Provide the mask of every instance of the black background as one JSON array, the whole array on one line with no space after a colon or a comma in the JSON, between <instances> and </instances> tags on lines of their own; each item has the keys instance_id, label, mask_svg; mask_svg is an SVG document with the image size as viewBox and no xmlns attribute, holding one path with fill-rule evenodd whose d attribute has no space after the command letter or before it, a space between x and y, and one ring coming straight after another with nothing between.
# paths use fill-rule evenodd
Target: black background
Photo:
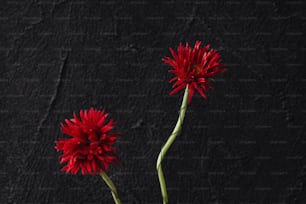
<instances>
[{"instance_id":1,"label":"black background","mask_svg":"<svg viewBox=\"0 0 306 204\"><path fill-rule=\"evenodd\" d=\"M1 203L113 203L110 192L99 177L66 175L60 171L59 155L54 148L54 141L63 136L59 130L60 123L66 118L70 118L73 112L92 107L106 109L117 122L115 131L125 134L116 145L122 164L121 168L111 168L109 174L118 188L122 203L161 203L160 189L155 168L156 159L159 151L175 124L183 93L170 96L171 87L167 81L172 77L167 71L170 67L161 62L161 58L169 54L168 47L175 47L181 42L189 42L193 45L196 39L220 51L222 59L229 71L215 79L214 90L209 91L207 100L203 100L197 93L188 108L182 134L176 140L163 163L168 189L170 204L209 203L306 203L305 181L306 161L305 116L306 112L305 93L306 89L305 60L306 45L305 41L306 13L304 1L274 1L270 0L252 1L235 0L229 1L151 1L147 0L125 1L49 1L22 1L8 0L1 1L0 16L0 118L1 122L0 159Z\"/></svg>"}]
</instances>

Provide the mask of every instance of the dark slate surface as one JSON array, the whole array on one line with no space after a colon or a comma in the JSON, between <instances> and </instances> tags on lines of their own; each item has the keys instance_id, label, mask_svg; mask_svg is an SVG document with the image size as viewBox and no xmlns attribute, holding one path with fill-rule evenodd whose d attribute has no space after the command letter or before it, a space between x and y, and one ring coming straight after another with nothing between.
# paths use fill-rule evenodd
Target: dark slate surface
<instances>
[{"instance_id":1,"label":"dark slate surface","mask_svg":"<svg viewBox=\"0 0 306 204\"><path fill-rule=\"evenodd\" d=\"M73 1L57 0L27 1L5 0L0 3L0 82L1 86L0 115L1 126L0 159L0 203L113 203L111 196L103 181L98 177L66 175L60 172L59 155L54 149L54 141L63 136L59 131L59 123L72 116L72 112L91 107L106 109L117 122L116 131L124 133L117 146L122 163L122 168L111 168L109 174L117 186L123 203L141 203L156 204L161 203L160 191L155 166L155 161L161 146L166 140L176 121L182 93L172 96L167 95L171 89L167 81L172 77L166 71L170 68L161 62L162 57L169 54L168 47L176 47L180 41L193 43L199 39L219 50L229 71L217 79L206 101L196 95L188 109L183 132L177 139L163 164L169 191L170 204L234 203L306 203L305 181L306 161L305 117L306 111L305 40L306 14L304 1L274 1L270 0L254 1L233 0L229 1L164 1L160 3L148 0L126 1Z\"/></svg>"}]
</instances>

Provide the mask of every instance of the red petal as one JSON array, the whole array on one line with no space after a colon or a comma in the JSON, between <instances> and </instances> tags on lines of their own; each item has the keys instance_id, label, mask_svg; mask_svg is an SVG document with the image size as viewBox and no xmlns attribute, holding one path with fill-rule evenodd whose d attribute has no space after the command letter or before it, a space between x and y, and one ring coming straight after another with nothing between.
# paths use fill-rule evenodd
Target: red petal
<instances>
[{"instance_id":1,"label":"red petal","mask_svg":"<svg viewBox=\"0 0 306 204\"><path fill-rule=\"evenodd\" d=\"M204 99L208 99L207 98L202 89L201 90L201 86L200 88L197 83L195 83L193 84L195 88L200 94Z\"/></svg>"},{"instance_id":2,"label":"red petal","mask_svg":"<svg viewBox=\"0 0 306 204\"><path fill-rule=\"evenodd\" d=\"M162 59L163 61L171 66L176 69L177 69L177 62L172 59L168 57L166 57Z\"/></svg>"},{"instance_id":3,"label":"red petal","mask_svg":"<svg viewBox=\"0 0 306 204\"><path fill-rule=\"evenodd\" d=\"M119 137L124 136L122 134L118 133L111 133L113 134L109 134L108 137Z\"/></svg>"},{"instance_id":4,"label":"red petal","mask_svg":"<svg viewBox=\"0 0 306 204\"><path fill-rule=\"evenodd\" d=\"M191 83L188 87L189 92L188 97L188 103L189 105L191 101L194 94L194 88Z\"/></svg>"},{"instance_id":5,"label":"red petal","mask_svg":"<svg viewBox=\"0 0 306 204\"><path fill-rule=\"evenodd\" d=\"M186 85L186 83L183 83L170 92L170 95L172 95L178 92L183 89Z\"/></svg>"},{"instance_id":6,"label":"red petal","mask_svg":"<svg viewBox=\"0 0 306 204\"><path fill-rule=\"evenodd\" d=\"M178 79L178 77L174 77L168 82L171 83L176 80Z\"/></svg>"},{"instance_id":7,"label":"red petal","mask_svg":"<svg viewBox=\"0 0 306 204\"><path fill-rule=\"evenodd\" d=\"M172 86L172 88L173 88L182 84L184 82L180 81L176 81Z\"/></svg>"},{"instance_id":8,"label":"red petal","mask_svg":"<svg viewBox=\"0 0 306 204\"><path fill-rule=\"evenodd\" d=\"M104 124L106 117L107 119L108 114L106 114L102 117L101 118L98 122L97 124L98 126L102 126Z\"/></svg>"},{"instance_id":9,"label":"red petal","mask_svg":"<svg viewBox=\"0 0 306 204\"><path fill-rule=\"evenodd\" d=\"M169 48L170 52L176 61L178 58L178 56L177 55L172 48Z\"/></svg>"},{"instance_id":10,"label":"red petal","mask_svg":"<svg viewBox=\"0 0 306 204\"><path fill-rule=\"evenodd\" d=\"M101 128L101 132L105 133L109 131L113 128L114 124L114 121L112 120L110 120L105 126Z\"/></svg>"}]
</instances>

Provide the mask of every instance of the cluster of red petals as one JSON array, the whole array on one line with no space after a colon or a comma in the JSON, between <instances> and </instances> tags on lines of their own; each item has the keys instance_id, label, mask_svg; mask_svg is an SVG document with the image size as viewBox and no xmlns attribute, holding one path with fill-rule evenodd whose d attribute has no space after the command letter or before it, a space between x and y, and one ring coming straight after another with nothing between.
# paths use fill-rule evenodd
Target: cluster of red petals
<instances>
[{"instance_id":1,"label":"cluster of red petals","mask_svg":"<svg viewBox=\"0 0 306 204\"><path fill-rule=\"evenodd\" d=\"M70 173L75 174L80 170L82 174L96 175L102 171L106 172L110 164L119 164L119 159L115 152L113 145L121 134L115 133L110 133L108 132L114 128L114 120L107 120L108 115L103 109L102 111L91 108L90 110L80 110L80 119L74 112L74 117L71 119L66 119L65 124L61 124L61 131L71 137L69 138L60 138L56 143L56 151L64 151L60 158L61 158L60 163L67 163L61 170L67 173L72 172Z\"/></svg>"},{"instance_id":2,"label":"cluster of red petals","mask_svg":"<svg viewBox=\"0 0 306 204\"><path fill-rule=\"evenodd\" d=\"M177 49L177 53L171 48L169 49L173 57L173 58L168 57L164 57L162 60L174 68L168 72L175 74L176 76L169 81L171 82L175 82L171 88L175 88L169 93L172 95L183 89L188 85L189 95L188 99L188 103L190 103L196 89L205 100L206 98L205 92L212 87L210 80L215 75L225 72L224 64L220 63L220 56L218 52L214 49L210 49L210 45L208 45L201 47L201 41L196 41L194 48L190 47L188 43L184 46L181 42Z\"/></svg>"}]
</instances>

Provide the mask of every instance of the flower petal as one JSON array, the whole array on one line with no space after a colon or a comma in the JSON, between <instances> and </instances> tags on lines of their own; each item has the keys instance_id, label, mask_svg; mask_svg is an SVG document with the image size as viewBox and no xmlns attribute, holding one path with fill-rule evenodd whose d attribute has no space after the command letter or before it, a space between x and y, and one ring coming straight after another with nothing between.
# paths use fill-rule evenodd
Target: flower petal
<instances>
[{"instance_id":1,"label":"flower petal","mask_svg":"<svg viewBox=\"0 0 306 204\"><path fill-rule=\"evenodd\" d=\"M187 84L183 83L181 84L169 93L171 94L169 95L172 95L178 92L183 89L186 85Z\"/></svg>"}]
</instances>

